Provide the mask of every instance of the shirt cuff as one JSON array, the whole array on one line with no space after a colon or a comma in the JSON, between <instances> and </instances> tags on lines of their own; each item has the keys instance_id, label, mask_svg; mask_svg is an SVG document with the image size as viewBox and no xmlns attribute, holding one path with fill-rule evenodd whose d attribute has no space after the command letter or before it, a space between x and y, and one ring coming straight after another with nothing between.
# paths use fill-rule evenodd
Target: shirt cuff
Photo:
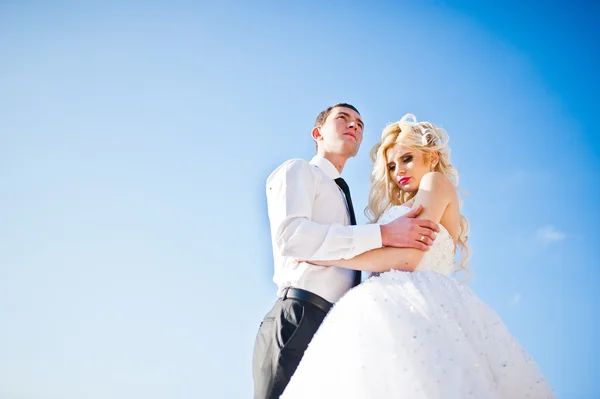
<instances>
[{"instance_id":1,"label":"shirt cuff","mask_svg":"<svg viewBox=\"0 0 600 399\"><path fill-rule=\"evenodd\" d=\"M382 241L380 225L378 224L369 224L363 225L353 226L355 235L354 240L354 252L353 256L356 256L365 252L382 247Z\"/></svg>"}]
</instances>

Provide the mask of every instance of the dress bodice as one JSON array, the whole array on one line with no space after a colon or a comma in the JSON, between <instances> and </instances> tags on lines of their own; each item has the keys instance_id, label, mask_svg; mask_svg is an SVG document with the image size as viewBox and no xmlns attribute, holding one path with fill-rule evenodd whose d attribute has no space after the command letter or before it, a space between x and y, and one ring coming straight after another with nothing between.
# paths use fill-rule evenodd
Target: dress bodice
<instances>
[{"instance_id":1,"label":"dress bodice","mask_svg":"<svg viewBox=\"0 0 600 399\"><path fill-rule=\"evenodd\" d=\"M438 272L445 275L450 275L455 267L454 259L455 251L455 246L453 238L443 226L439 224L440 231L430 248L425 254L415 270L415 272L430 270ZM380 224L388 223L397 218L409 212L412 208L402 206L393 206L384 212L377 222Z\"/></svg>"}]
</instances>

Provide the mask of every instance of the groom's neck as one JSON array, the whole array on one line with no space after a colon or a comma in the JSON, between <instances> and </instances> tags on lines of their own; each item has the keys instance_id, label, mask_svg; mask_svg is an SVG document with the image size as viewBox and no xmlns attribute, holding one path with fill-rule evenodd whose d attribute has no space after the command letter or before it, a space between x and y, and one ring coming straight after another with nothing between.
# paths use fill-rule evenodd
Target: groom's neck
<instances>
[{"instance_id":1,"label":"groom's neck","mask_svg":"<svg viewBox=\"0 0 600 399\"><path fill-rule=\"evenodd\" d=\"M336 154L325 152L319 152L318 154L326 159L331 162L338 171L341 174L345 165L345 164L348 159L348 157L344 155Z\"/></svg>"}]
</instances>

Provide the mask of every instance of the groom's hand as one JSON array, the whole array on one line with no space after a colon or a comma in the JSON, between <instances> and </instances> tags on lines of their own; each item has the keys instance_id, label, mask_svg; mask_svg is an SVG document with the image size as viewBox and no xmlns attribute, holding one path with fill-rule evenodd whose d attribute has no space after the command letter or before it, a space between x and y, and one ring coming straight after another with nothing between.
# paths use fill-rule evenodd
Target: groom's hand
<instances>
[{"instance_id":1,"label":"groom's hand","mask_svg":"<svg viewBox=\"0 0 600 399\"><path fill-rule=\"evenodd\" d=\"M436 232L440 231L438 225L429 220L415 218L422 212L423 208L420 204L419 206L401 217L398 218L389 223L380 226L381 228L382 242L383 246L402 248L414 248L425 251L429 249L436 237Z\"/></svg>"}]
</instances>

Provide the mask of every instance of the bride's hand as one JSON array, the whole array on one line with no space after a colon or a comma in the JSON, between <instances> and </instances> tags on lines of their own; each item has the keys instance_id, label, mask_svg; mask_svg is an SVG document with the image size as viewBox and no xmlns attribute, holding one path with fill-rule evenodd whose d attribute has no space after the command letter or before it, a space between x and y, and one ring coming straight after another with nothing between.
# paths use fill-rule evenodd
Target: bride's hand
<instances>
[{"instance_id":1,"label":"bride's hand","mask_svg":"<svg viewBox=\"0 0 600 399\"><path fill-rule=\"evenodd\" d=\"M332 261L325 261L311 260L307 260L297 259L295 260L299 263L304 262L308 263L312 265L321 266L334 266L336 262Z\"/></svg>"}]
</instances>

